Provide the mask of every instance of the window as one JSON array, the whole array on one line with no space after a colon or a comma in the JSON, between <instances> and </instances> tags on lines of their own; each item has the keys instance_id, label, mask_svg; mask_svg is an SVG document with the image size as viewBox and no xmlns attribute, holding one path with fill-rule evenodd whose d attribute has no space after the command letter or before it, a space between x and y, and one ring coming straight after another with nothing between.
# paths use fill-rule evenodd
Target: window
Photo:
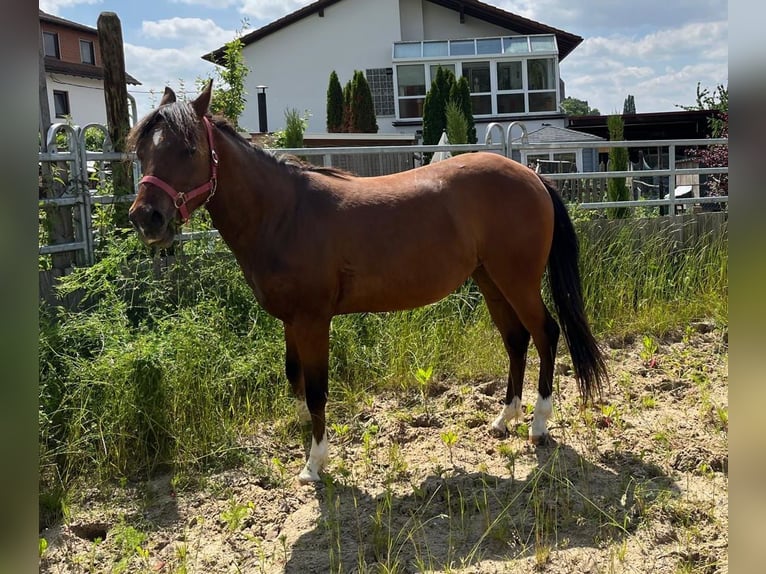
<instances>
[{"instance_id":1,"label":"window","mask_svg":"<svg viewBox=\"0 0 766 574\"><path fill-rule=\"evenodd\" d=\"M529 98L529 111L533 112L556 111L556 98L555 59L531 59L527 63Z\"/></svg>"},{"instance_id":2,"label":"window","mask_svg":"<svg viewBox=\"0 0 766 574\"><path fill-rule=\"evenodd\" d=\"M473 115L487 115L492 114L492 102L491 89L490 66L488 61L482 62L464 62L462 65L462 74L468 81L471 94L472 109Z\"/></svg>"},{"instance_id":3,"label":"window","mask_svg":"<svg viewBox=\"0 0 766 574\"><path fill-rule=\"evenodd\" d=\"M425 97L439 66L453 71L457 77L465 77L469 84L473 115L486 118L495 115L553 114L558 112L559 90L558 65L558 52L555 34L527 35L451 40L437 40L397 42L393 44L393 59L395 63L397 116L401 119L420 118Z\"/></svg>"},{"instance_id":4,"label":"window","mask_svg":"<svg viewBox=\"0 0 766 574\"><path fill-rule=\"evenodd\" d=\"M50 32L43 32L43 41L44 55L58 59L60 59L59 45L58 34Z\"/></svg>"},{"instance_id":5,"label":"window","mask_svg":"<svg viewBox=\"0 0 766 574\"><path fill-rule=\"evenodd\" d=\"M581 164L581 151L567 151L569 152L531 153L522 153L522 162L531 167L541 174L568 173L574 173L578 171L578 165Z\"/></svg>"},{"instance_id":6,"label":"window","mask_svg":"<svg viewBox=\"0 0 766 574\"><path fill-rule=\"evenodd\" d=\"M399 112L399 118L418 118L422 117L422 110L426 92L425 67L421 64L416 64L412 65L401 65L397 66L397 80Z\"/></svg>"},{"instance_id":7,"label":"window","mask_svg":"<svg viewBox=\"0 0 766 574\"><path fill-rule=\"evenodd\" d=\"M436 76L438 68L442 67L445 71L450 70L454 76L455 72L455 64L434 64L430 66L430 79L432 83Z\"/></svg>"},{"instance_id":8,"label":"window","mask_svg":"<svg viewBox=\"0 0 766 574\"><path fill-rule=\"evenodd\" d=\"M53 90L54 101L55 115L58 119L70 115L70 108L69 103L68 92L64 91Z\"/></svg>"},{"instance_id":9,"label":"window","mask_svg":"<svg viewBox=\"0 0 766 574\"><path fill-rule=\"evenodd\" d=\"M80 40L80 50L81 62L87 64L95 65L95 57L94 46L92 41L84 40Z\"/></svg>"}]
</instances>

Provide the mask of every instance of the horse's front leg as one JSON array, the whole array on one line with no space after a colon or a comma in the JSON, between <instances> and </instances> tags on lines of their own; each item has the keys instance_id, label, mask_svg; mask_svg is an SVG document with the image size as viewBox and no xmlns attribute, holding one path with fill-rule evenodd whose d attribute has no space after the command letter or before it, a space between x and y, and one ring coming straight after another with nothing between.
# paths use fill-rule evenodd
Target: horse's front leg
<instances>
[{"instance_id":1,"label":"horse's front leg","mask_svg":"<svg viewBox=\"0 0 766 574\"><path fill-rule=\"evenodd\" d=\"M292 322L289 330L300 362L305 389L305 397L312 424L312 438L311 447L307 461L298 478L303 483L320 481L319 473L327 462L328 456L328 447L326 431L325 409L328 393L329 319L299 319Z\"/></svg>"},{"instance_id":2,"label":"horse's front leg","mask_svg":"<svg viewBox=\"0 0 766 574\"><path fill-rule=\"evenodd\" d=\"M292 391L296 404L296 411L299 418L302 423L307 423L312 419L306 403L305 385L303 371L299 354L292 328L289 324L285 323L284 328L286 349L285 356L285 370L286 376L291 386Z\"/></svg>"}]
</instances>

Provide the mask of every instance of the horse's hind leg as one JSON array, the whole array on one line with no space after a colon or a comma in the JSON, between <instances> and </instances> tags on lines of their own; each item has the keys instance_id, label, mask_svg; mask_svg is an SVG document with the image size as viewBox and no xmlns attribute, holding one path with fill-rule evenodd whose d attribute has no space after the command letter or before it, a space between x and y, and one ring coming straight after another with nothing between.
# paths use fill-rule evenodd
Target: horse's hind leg
<instances>
[{"instance_id":1,"label":"horse's hind leg","mask_svg":"<svg viewBox=\"0 0 766 574\"><path fill-rule=\"evenodd\" d=\"M540 291L541 272L539 276L529 273L522 273L526 266L519 265L514 267L517 275L512 275L507 267L500 270L488 269L487 272L495 284L515 311L521 323L529 332L540 357L540 364L538 388L538 395L532 425L529 432L530 441L536 443L545 441L548 433L547 422L552 413L552 399L554 362L560 330L558 325L545 306Z\"/></svg>"},{"instance_id":2,"label":"horse's hind leg","mask_svg":"<svg viewBox=\"0 0 766 574\"><path fill-rule=\"evenodd\" d=\"M497 433L506 434L508 430L507 423L512 420L517 420L523 416L521 399L523 390L523 380L530 337L530 333L523 325L514 310L497 287L489 277L484 269L480 267L474 272L473 276L483 295L491 317L501 335L510 362L508 380L503 409L499 415L491 424L491 429Z\"/></svg>"},{"instance_id":3,"label":"horse's hind leg","mask_svg":"<svg viewBox=\"0 0 766 574\"><path fill-rule=\"evenodd\" d=\"M291 386L292 392L296 402L296 410L299 418L303 423L307 423L312 419L306 403L305 386L302 368L300 358L291 325L284 324L285 341L286 345L285 360L285 370L286 376Z\"/></svg>"},{"instance_id":4,"label":"horse's hind leg","mask_svg":"<svg viewBox=\"0 0 766 574\"><path fill-rule=\"evenodd\" d=\"M300 319L292 322L291 331L300 362L305 386L305 397L312 424L312 440L310 452L304 468L299 475L299 481L304 483L320 481L319 473L327 462L328 456L328 447L326 431L325 409L328 393L329 320Z\"/></svg>"}]
</instances>

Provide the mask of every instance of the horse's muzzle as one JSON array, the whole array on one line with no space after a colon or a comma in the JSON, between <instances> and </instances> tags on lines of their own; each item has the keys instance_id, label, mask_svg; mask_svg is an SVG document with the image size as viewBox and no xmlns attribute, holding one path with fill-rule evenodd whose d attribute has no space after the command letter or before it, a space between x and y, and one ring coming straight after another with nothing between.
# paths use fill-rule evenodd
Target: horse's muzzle
<instances>
[{"instance_id":1,"label":"horse's muzzle","mask_svg":"<svg viewBox=\"0 0 766 574\"><path fill-rule=\"evenodd\" d=\"M159 247L166 247L173 243L175 232L172 220L150 204L143 203L138 205L134 204L129 211L128 217L131 223L137 231L143 242L148 245L155 245Z\"/></svg>"}]
</instances>

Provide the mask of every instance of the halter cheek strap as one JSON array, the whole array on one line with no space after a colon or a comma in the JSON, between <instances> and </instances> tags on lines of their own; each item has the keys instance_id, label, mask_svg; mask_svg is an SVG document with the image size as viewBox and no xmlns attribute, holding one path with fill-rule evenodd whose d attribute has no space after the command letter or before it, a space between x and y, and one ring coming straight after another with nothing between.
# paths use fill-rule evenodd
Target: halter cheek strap
<instances>
[{"instance_id":1,"label":"halter cheek strap","mask_svg":"<svg viewBox=\"0 0 766 574\"><path fill-rule=\"evenodd\" d=\"M151 175L147 175L141 178L139 184L151 184L165 191L171 198L181 217L182 223L186 223L190 217L192 212L199 206L193 207L189 209L188 204L194 199L201 195L208 194L204 204L207 204L215 194L217 189L217 182L218 156L214 146L212 127L211 122L204 115L202 119L207 134L211 158L211 177L208 181L197 187L187 192L177 192L170 184L155 176Z\"/></svg>"}]
</instances>

